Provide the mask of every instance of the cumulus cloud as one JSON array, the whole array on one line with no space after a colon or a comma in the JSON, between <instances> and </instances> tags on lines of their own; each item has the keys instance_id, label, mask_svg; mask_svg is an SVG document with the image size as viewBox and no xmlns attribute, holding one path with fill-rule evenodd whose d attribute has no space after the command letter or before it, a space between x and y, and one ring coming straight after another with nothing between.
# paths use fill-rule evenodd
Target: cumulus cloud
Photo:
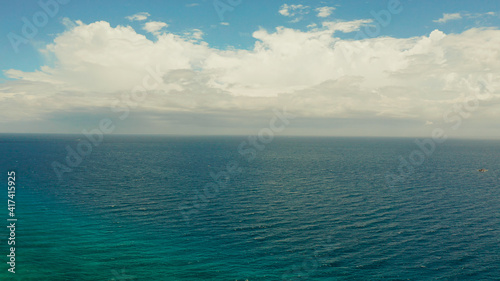
<instances>
[{"instance_id":1,"label":"cumulus cloud","mask_svg":"<svg viewBox=\"0 0 500 281\"><path fill-rule=\"evenodd\" d=\"M331 15L335 9L335 7L331 7L325 6L323 7L319 7L314 10L318 12L317 16L320 17L327 17Z\"/></svg>"},{"instance_id":2,"label":"cumulus cloud","mask_svg":"<svg viewBox=\"0 0 500 281\"><path fill-rule=\"evenodd\" d=\"M74 27L59 35L42 52L52 61L37 71L6 70L5 75L13 80L2 84L0 91L0 124L30 120L49 123L56 119L61 122L76 112L109 112L111 102L118 97L130 94L131 90L143 81L146 74L154 72L161 83L140 106L142 121L152 126L170 126L173 121L179 126L202 116L207 122L230 125L238 120L257 120L264 112L285 106L297 116L320 123L326 120L394 120L424 127L427 121L439 125L445 112L467 98L468 91L477 87L478 82L485 79L493 93L492 99L481 103L475 115L486 123L499 118L500 58L498 54L500 30L474 28L458 34L446 34L438 29L425 36L406 38L381 37L358 40L346 40L338 37L336 32L354 32L365 24L370 24L369 20L324 22L322 27L306 31L282 27L273 30L259 29L251 34L256 41L252 49L215 49L202 40L202 32L195 30L178 36L168 32L156 33L153 41L128 26L111 26L105 20L88 24L76 21Z\"/></svg>"},{"instance_id":3,"label":"cumulus cloud","mask_svg":"<svg viewBox=\"0 0 500 281\"><path fill-rule=\"evenodd\" d=\"M141 12L130 16L128 16L125 18L131 21L143 21L147 19L150 15L149 13L145 12Z\"/></svg>"},{"instance_id":4,"label":"cumulus cloud","mask_svg":"<svg viewBox=\"0 0 500 281\"><path fill-rule=\"evenodd\" d=\"M146 23L145 23L143 27L144 30L150 33L156 33L162 29L169 26L166 23L162 22L155 21L151 21Z\"/></svg>"}]
</instances>

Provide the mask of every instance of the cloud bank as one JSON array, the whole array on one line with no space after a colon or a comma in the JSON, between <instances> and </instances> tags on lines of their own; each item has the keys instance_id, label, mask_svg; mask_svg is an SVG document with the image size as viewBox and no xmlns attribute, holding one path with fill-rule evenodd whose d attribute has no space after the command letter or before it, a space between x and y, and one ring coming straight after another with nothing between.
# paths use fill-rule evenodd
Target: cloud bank
<instances>
[{"instance_id":1,"label":"cloud bank","mask_svg":"<svg viewBox=\"0 0 500 281\"><path fill-rule=\"evenodd\" d=\"M381 37L358 40L345 40L338 37L339 32L357 32L363 25L370 25L370 20L327 22L306 31L282 27L271 30L258 29L252 35L256 42L251 50L233 48L226 50L213 48L203 41L202 32L197 29L179 36L162 30L166 25L147 22L144 29L154 34L155 40L150 40L129 26L112 26L105 20L88 24L78 21L64 33L58 35L53 42L41 50L48 63L33 73L13 69L5 70L6 76L15 80L4 83L0 89L1 111L1 128L7 128L7 124L28 124L56 132L73 129L77 132L91 123L92 117L112 115L110 107L117 98L129 95L134 88L142 83L146 74L152 71L157 73L161 83L135 110L135 117L128 121L132 132L187 133L193 124L209 133L216 133L225 130L238 133L241 128L261 126L262 116L284 106L296 116L303 129L289 132L306 132L325 134L340 132L355 134L354 128L367 132L377 126L380 134L389 135L405 134L407 130L420 130L432 124L442 123L443 114L467 98L467 93L481 80L486 79L493 94L491 99L480 104L471 121L493 128L500 117L499 103L500 65L500 30L473 28L459 34L445 34L437 29L425 36L406 38ZM292 8L288 7L287 13L291 15Z\"/></svg>"}]
</instances>

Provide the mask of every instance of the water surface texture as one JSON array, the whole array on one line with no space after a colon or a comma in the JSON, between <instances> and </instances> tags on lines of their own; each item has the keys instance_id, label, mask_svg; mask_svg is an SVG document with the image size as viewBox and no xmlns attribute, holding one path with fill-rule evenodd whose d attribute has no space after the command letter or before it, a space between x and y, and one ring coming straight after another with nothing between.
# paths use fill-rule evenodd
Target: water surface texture
<instances>
[{"instance_id":1,"label":"water surface texture","mask_svg":"<svg viewBox=\"0 0 500 281\"><path fill-rule=\"evenodd\" d=\"M498 280L500 273L500 193L499 176L500 142L449 140L442 144L402 182L388 187L385 174L398 172L399 156L406 157L417 148L412 139L356 138L276 138L261 150L255 150L253 161L238 152L238 147L245 137L200 137L108 136L71 172L66 172L60 181L51 166L53 160L64 164L67 144L74 148L83 136L1 135L0 140L1 163L4 191L0 191L4 221L7 226L7 172L13 170L17 173L16 215L18 219L16 231L16 276L7 272L8 231L5 227L1 236L2 280L363 280ZM489 169L487 173L478 173L479 168Z\"/></svg>"}]
</instances>

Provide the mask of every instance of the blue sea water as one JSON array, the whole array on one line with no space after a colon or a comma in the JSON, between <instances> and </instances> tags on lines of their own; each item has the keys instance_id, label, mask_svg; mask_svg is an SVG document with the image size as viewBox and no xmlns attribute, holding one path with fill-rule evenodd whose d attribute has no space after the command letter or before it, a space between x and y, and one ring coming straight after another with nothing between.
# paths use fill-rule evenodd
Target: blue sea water
<instances>
[{"instance_id":1,"label":"blue sea water","mask_svg":"<svg viewBox=\"0 0 500 281\"><path fill-rule=\"evenodd\" d=\"M0 135L1 167L0 216L5 218L0 243L2 264L0 280L401 280L500 280L500 141L449 140L439 145L429 157L401 182L391 185L386 182L386 173L397 173L400 156L406 157L417 148L412 139L366 138L321 138L287 137L277 138L254 153L254 160L249 160L250 154L240 155L238 147L246 137L199 137L109 136L74 168L59 179L51 165L55 161L65 164L66 146L75 147L84 136L34 135ZM7 171L16 171L16 274L9 273L7 237ZM485 174L476 171L480 168L489 169Z\"/></svg>"}]
</instances>

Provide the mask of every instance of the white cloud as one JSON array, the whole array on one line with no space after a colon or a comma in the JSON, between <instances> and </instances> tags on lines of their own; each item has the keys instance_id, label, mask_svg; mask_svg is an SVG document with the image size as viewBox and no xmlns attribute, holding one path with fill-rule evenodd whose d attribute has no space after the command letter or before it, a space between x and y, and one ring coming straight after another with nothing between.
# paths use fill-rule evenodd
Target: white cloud
<instances>
[{"instance_id":1,"label":"white cloud","mask_svg":"<svg viewBox=\"0 0 500 281\"><path fill-rule=\"evenodd\" d=\"M454 13L450 14L446 13L443 14L442 18L435 20L434 21L434 22L441 23L445 23L452 20L457 20L465 18L468 19L474 19L487 17L492 16L494 16L498 13L494 12L489 11L491 12L481 13Z\"/></svg>"},{"instance_id":2,"label":"white cloud","mask_svg":"<svg viewBox=\"0 0 500 281\"><path fill-rule=\"evenodd\" d=\"M498 13L494 12L489 11L491 12L481 13L468 13L464 14L465 17L473 19L481 18L486 17L492 16L496 16L497 14Z\"/></svg>"},{"instance_id":3,"label":"white cloud","mask_svg":"<svg viewBox=\"0 0 500 281\"><path fill-rule=\"evenodd\" d=\"M220 24L225 26L229 26L230 24L227 22L221 22Z\"/></svg>"},{"instance_id":4,"label":"white cloud","mask_svg":"<svg viewBox=\"0 0 500 281\"><path fill-rule=\"evenodd\" d=\"M331 15L335 9L335 7L331 7L325 6L324 7L320 7L315 9L318 13L317 16L320 17L327 17Z\"/></svg>"},{"instance_id":5,"label":"white cloud","mask_svg":"<svg viewBox=\"0 0 500 281\"><path fill-rule=\"evenodd\" d=\"M307 28L312 29L312 28L316 28L317 26L317 24L316 23L312 23L308 25L307 24Z\"/></svg>"},{"instance_id":6,"label":"white cloud","mask_svg":"<svg viewBox=\"0 0 500 281\"><path fill-rule=\"evenodd\" d=\"M62 18L61 22L67 29L71 29L75 27L76 27L76 23L70 20L69 18L65 17L63 18Z\"/></svg>"},{"instance_id":7,"label":"white cloud","mask_svg":"<svg viewBox=\"0 0 500 281\"><path fill-rule=\"evenodd\" d=\"M305 14L309 13L309 6L305 6L300 4L298 5L293 5L283 4L280 8L279 13L284 16L291 17L293 17L297 15Z\"/></svg>"},{"instance_id":8,"label":"white cloud","mask_svg":"<svg viewBox=\"0 0 500 281\"><path fill-rule=\"evenodd\" d=\"M169 26L166 23L162 22L155 21L151 21L144 24L143 29L150 33L156 33L162 29Z\"/></svg>"},{"instance_id":9,"label":"white cloud","mask_svg":"<svg viewBox=\"0 0 500 281\"><path fill-rule=\"evenodd\" d=\"M301 16L299 17L297 17L289 21L289 23L295 23L299 22L304 18Z\"/></svg>"},{"instance_id":10,"label":"white cloud","mask_svg":"<svg viewBox=\"0 0 500 281\"><path fill-rule=\"evenodd\" d=\"M193 40L199 40L203 39L203 37L204 33L199 29L194 29L189 32L187 32L183 35L185 35L185 38L191 38Z\"/></svg>"},{"instance_id":11,"label":"white cloud","mask_svg":"<svg viewBox=\"0 0 500 281\"><path fill-rule=\"evenodd\" d=\"M191 4L186 4L186 7L195 7L201 5L198 3L189 3Z\"/></svg>"},{"instance_id":12,"label":"white cloud","mask_svg":"<svg viewBox=\"0 0 500 281\"><path fill-rule=\"evenodd\" d=\"M500 117L499 105L500 99L500 61L498 57L500 31L495 29L471 29L459 34L445 34L437 29L427 36L407 38L382 37L359 40L345 40L337 37L335 32L354 32L369 20L325 22L322 28L315 28L308 31L279 27L272 31L261 29L252 34L256 41L254 48L221 50L209 46L202 38L202 32L194 30L182 37L168 32L154 34L156 40L150 40L130 27L119 26L113 27L103 21L87 24L76 22L76 26L59 35L43 52L55 61L34 72L11 69L4 72L6 76L15 80L4 83L0 89L0 124L23 120L37 120L50 123L56 116L68 116L84 109L92 113L102 107L108 114L111 101L122 94L126 94L143 80L146 70L159 68L164 74L160 76L160 91L152 92L140 107L147 124L163 124L161 116L171 116L182 113L185 123L197 116L210 117L212 113L225 114L217 121L250 119L271 108L281 108L285 105L300 118L313 118L317 120L340 119L373 120L377 119L414 121L422 126L428 121L440 126L443 114L457 103L464 101L468 91L483 77L488 77L488 83L494 94L492 101L482 102L474 115L484 124L494 124Z\"/></svg>"},{"instance_id":13,"label":"white cloud","mask_svg":"<svg viewBox=\"0 0 500 281\"><path fill-rule=\"evenodd\" d=\"M361 19L363 20L345 21L323 22L322 25L332 31L340 31L346 33L354 32L359 30L361 26L372 23L374 21L370 19Z\"/></svg>"},{"instance_id":14,"label":"white cloud","mask_svg":"<svg viewBox=\"0 0 500 281\"><path fill-rule=\"evenodd\" d=\"M131 16L128 16L125 18L131 21L143 21L147 19L150 15L149 13L145 12L142 12L135 14Z\"/></svg>"},{"instance_id":15,"label":"white cloud","mask_svg":"<svg viewBox=\"0 0 500 281\"><path fill-rule=\"evenodd\" d=\"M462 15L459 13L453 13L451 14L447 13L443 13L443 14L442 18L438 19L439 20L434 20L434 22L441 23L445 23L451 20L455 20L462 19Z\"/></svg>"}]
</instances>

